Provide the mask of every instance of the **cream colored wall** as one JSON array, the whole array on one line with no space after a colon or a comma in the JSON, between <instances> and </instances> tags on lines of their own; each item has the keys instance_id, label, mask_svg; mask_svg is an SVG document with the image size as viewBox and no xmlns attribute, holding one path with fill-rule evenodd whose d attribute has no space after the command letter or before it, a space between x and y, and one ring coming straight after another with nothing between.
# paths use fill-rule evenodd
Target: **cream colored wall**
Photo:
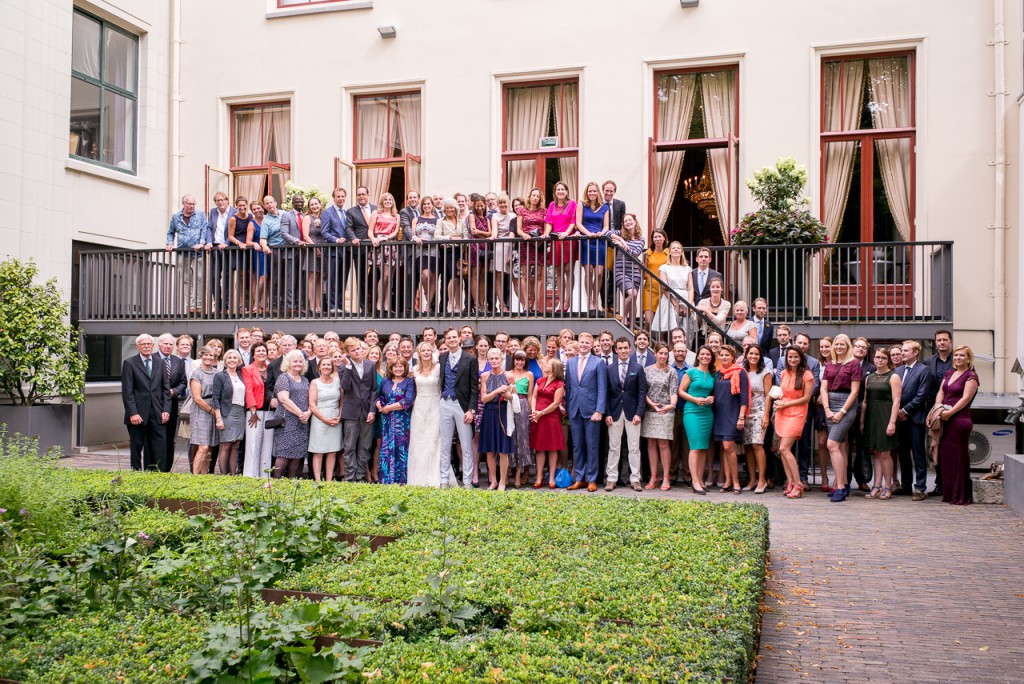
<instances>
[{"instance_id":1,"label":"cream colored wall","mask_svg":"<svg viewBox=\"0 0 1024 684\"><path fill-rule=\"evenodd\" d=\"M71 294L71 241L75 239L118 247L139 248L159 243L152 227L167 224L164 204L167 191L167 82L168 12L166 3L141 0L118 0L116 5L98 0L77 5L140 36L138 176L132 177L67 158L70 110L71 32L73 5L71 0L1 0L0 25L4 26L4 40L0 50L0 227L0 255L36 260L44 278L56 277L66 296Z\"/></svg>"}]
</instances>

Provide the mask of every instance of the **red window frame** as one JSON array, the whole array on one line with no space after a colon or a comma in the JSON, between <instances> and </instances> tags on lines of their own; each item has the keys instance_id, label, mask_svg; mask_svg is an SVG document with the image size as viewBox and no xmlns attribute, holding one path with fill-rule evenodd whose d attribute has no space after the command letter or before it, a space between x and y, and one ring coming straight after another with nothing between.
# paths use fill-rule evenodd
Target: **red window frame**
<instances>
[{"instance_id":1,"label":"red window frame","mask_svg":"<svg viewBox=\"0 0 1024 684\"><path fill-rule=\"evenodd\" d=\"M861 185L859 189L861 200L860 242L873 242L874 218L874 142L878 140L906 138L910 140L911 151L909 194L910 224L910 241L916 240L916 50L901 50L870 53L826 56L821 58L819 118L820 144L819 156L820 172L819 197L824 198L826 180L825 175L826 145L830 142L857 141L861 143ZM825 118L826 110L825 65L831 62L862 61L883 57L908 57L908 71L910 79L910 107L911 125L907 127L886 129L860 129L852 131L827 131Z\"/></svg>"},{"instance_id":2,"label":"red window frame","mask_svg":"<svg viewBox=\"0 0 1024 684\"><path fill-rule=\"evenodd\" d=\"M391 105L391 99L398 96L419 95L421 110L423 105L421 89L411 89L378 93L372 93L353 96L353 164L357 165L364 164L392 164L396 166L404 164L408 153L395 157L369 158L362 158L358 157L359 149L359 100L387 98L388 102L387 108L388 112L388 121L387 140L393 140L392 117L393 109Z\"/></svg>"},{"instance_id":3,"label":"red window frame","mask_svg":"<svg viewBox=\"0 0 1024 684\"><path fill-rule=\"evenodd\" d=\"M575 84L577 88L577 97L579 97L579 77L570 77L508 82L502 84L501 101L502 110L501 149L501 187L506 188L508 161L535 160L535 187L544 188L546 163L549 159L573 157L578 160L579 146L550 148L542 148L512 151L508 150L507 133L507 104L508 90L520 88L556 85L560 86L558 95L562 106L558 109L560 117L564 117L566 112L565 103L565 86ZM565 130L564 118L557 121L557 129L560 133ZM579 121L580 111L577 107L577 140L579 133Z\"/></svg>"},{"instance_id":4,"label":"red window frame","mask_svg":"<svg viewBox=\"0 0 1024 684\"><path fill-rule=\"evenodd\" d=\"M289 119L291 119L291 100L282 100L278 101L245 103L230 105L230 139L229 170L233 173L237 171L243 172L267 168L268 163L273 163L290 171L290 163L272 162L265 159L264 163L252 166L246 166L236 165L235 132L236 112L243 109L260 108L285 105L289 107ZM261 134L265 116L261 113ZM263 158L267 157L264 150Z\"/></svg>"}]
</instances>

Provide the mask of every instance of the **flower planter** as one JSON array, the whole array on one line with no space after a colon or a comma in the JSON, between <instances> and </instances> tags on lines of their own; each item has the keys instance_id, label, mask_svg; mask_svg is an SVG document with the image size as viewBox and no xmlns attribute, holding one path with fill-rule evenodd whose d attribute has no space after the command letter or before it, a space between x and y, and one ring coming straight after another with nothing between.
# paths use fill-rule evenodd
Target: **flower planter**
<instances>
[{"instance_id":1,"label":"flower planter","mask_svg":"<svg viewBox=\"0 0 1024 684\"><path fill-rule=\"evenodd\" d=\"M18 433L26 437L38 439L40 454L44 454L52 448L60 448L62 455L70 455L72 446L72 404L42 404L31 406L0 405L0 424L6 424L8 433Z\"/></svg>"}]
</instances>

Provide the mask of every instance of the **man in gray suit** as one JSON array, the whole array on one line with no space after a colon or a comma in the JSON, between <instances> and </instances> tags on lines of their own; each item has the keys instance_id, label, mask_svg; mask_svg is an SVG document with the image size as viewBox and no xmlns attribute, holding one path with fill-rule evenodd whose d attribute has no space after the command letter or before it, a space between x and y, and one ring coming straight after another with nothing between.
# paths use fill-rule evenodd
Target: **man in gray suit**
<instances>
[{"instance_id":1,"label":"man in gray suit","mask_svg":"<svg viewBox=\"0 0 1024 684\"><path fill-rule=\"evenodd\" d=\"M344 393L341 412L343 427L345 477L347 482L361 482L365 481L371 453L377 394L376 383L376 368L373 362L364 359L361 341L351 336L345 342L348 353L348 363L339 372L340 385Z\"/></svg>"},{"instance_id":2,"label":"man in gray suit","mask_svg":"<svg viewBox=\"0 0 1024 684\"><path fill-rule=\"evenodd\" d=\"M304 198L299 192L291 197L292 209L283 213L281 219L281 233L284 240L291 246L299 245L304 247L306 243L303 239L303 220L302 212L305 202ZM300 281L297 255L295 249L288 249L282 264L284 268L283 278L285 299L285 306L291 314L297 313Z\"/></svg>"},{"instance_id":3,"label":"man in gray suit","mask_svg":"<svg viewBox=\"0 0 1024 684\"><path fill-rule=\"evenodd\" d=\"M373 289L370 285L374 277L367 274L367 250L369 246L369 225L370 217L377 207L370 203L368 189L364 186L359 186L356 190L356 205L348 210L348 221L345 228L345 238L355 247L351 262L355 271L356 288L359 292L360 312L372 310L372 301ZM349 272L349 266L344 261L342 271L342 281L346 280Z\"/></svg>"}]
</instances>

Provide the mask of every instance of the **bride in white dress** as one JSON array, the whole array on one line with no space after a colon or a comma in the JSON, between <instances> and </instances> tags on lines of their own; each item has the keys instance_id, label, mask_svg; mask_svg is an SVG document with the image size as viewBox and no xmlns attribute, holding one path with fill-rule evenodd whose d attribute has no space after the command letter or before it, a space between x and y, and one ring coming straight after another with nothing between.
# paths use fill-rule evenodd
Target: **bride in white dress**
<instances>
[{"instance_id":1,"label":"bride in white dress","mask_svg":"<svg viewBox=\"0 0 1024 684\"><path fill-rule=\"evenodd\" d=\"M433 358L433 348L428 342L422 342L417 348L417 365L413 373L416 386L416 397L411 417L407 472L407 481L409 485L440 487L440 464L441 460L440 439L440 368Z\"/></svg>"},{"instance_id":2,"label":"bride in white dress","mask_svg":"<svg viewBox=\"0 0 1024 684\"><path fill-rule=\"evenodd\" d=\"M668 284L675 293L693 304L694 294L691 276L691 269L683 253L682 245L678 242L672 242L669 248L668 262L659 269L659 277ZM663 293L651 325L652 331L666 333L677 327L683 328L688 338L691 330L689 310L682 306L673 298Z\"/></svg>"}]
</instances>

